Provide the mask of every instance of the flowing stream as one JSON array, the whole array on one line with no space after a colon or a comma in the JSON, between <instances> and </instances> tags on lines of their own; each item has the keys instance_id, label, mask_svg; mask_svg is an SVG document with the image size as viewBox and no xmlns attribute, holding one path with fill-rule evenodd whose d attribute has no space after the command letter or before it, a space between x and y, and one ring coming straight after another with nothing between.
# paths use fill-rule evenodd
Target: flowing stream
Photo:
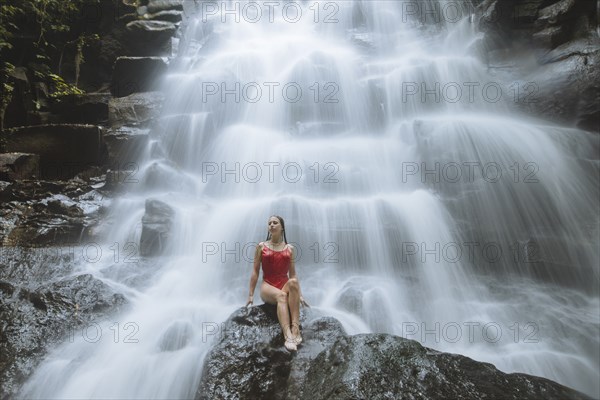
<instances>
[{"instance_id":1,"label":"flowing stream","mask_svg":"<svg viewBox=\"0 0 600 400\"><path fill-rule=\"evenodd\" d=\"M120 315L100 323L102 337L94 341L79 334L50 353L23 387L23 396L33 398L193 398L200 380L203 359L219 335L219 324L246 301L254 246L266 237L268 216L275 214L285 218L287 239L301 251L295 264L305 298L316 310L339 319L349 333L385 332L417 340L426 346L492 363L501 370L543 376L596 397L600 396L599 281L598 135L519 115L514 104L531 94L524 81L506 79L480 61L477 22L464 2L448 1L395 2L358 0L333 2L250 2L186 3L187 22L178 53L163 81L166 102L147 149L137 156L136 185L112 203L104 248L139 242L146 199L161 200L175 211L166 251L151 264L115 262L114 252L106 251L100 263L82 264L80 272L91 273L126 294L131 306ZM255 304L260 304L260 279L255 292ZM436 9L440 22L423 12Z\"/></svg>"}]
</instances>

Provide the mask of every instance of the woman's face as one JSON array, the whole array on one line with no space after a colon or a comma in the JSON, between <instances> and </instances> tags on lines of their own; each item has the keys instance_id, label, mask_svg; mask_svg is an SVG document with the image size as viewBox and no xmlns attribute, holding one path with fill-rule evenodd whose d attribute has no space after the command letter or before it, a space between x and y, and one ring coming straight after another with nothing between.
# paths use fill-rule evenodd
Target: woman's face
<instances>
[{"instance_id":1,"label":"woman's face","mask_svg":"<svg viewBox=\"0 0 600 400\"><path fill-rule=\"evenodd\" d=\"M268 223L268 229L271 234L271 235L276 234L277 235L282 233L282 227L278 218L274 217L270 217Z\"/></svg>"}]
</instances>

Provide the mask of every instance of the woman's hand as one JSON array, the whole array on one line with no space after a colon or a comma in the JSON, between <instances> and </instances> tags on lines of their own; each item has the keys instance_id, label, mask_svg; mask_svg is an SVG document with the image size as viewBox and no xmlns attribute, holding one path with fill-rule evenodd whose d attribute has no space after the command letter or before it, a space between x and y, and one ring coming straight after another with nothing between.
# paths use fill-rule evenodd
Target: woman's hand
<instances>
[{"instance_id":1,"label":"woman's hand","mask_svg":"<svg viewBox=\"0 0 600 400\"><path fill-rule=\"evenodd\" d=\"M253 296L249 296L245 307L248 308L249 305L253 304Z\"/></svg>"},{"instance_id":2,"label":"woman's hand","mask_svg":"<svg viewBox=\"0 0 600 400\"><path fill-rule=\"evenodd\" d=\"M310 305L305 301L303 297L300 297L300 303L302 306L309 307L310 309Z\"/></svg>"}]
</instances>

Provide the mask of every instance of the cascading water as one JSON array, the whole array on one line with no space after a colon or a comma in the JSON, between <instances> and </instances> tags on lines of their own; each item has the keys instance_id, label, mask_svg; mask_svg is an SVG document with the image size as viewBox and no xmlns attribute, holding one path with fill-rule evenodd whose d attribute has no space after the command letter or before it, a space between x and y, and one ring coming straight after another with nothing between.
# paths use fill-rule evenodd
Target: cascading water
<instances>
[{"instance_id":1,"label":"cascading water","mask_svg":"<svg viewBox=\"0 0 600 400\"><path fill-rule=\"evenodd\" d=\"M141 183L112 205L113 224L105 243L140 242L139 226L147 198L162 200L175 210L170 242L145 286L127 282L111 256L80 268L125 291L132 307L102 325L102 339L93 343L78 337L52 351L21 390L24 397L40 398L193 398L199 383L203 359L219 334L217 326L246 301L254 245L265 238L267 218L274 213L285 217L287 237L300 251L296 264L305 299L319 310L340 320L349 333L386 332L417 340L429 347L492 363L504 371L537 374L599 397L598 203L598 138L588 133L518 116L510 106L514 99L508 83L499 82L476 57L478 40L471 14L446 16L442 22L423 21L424 8L452 12L449 1L400 2L355 0L339 2L263 3L227 2L193 4L196 16L189 20L180 52L164 82L167 100L156 136L139 159ZM136 328L129 341L123 340L123 325L130 321ZM121 337L116 341L114 322L119 320ZM131 273L148 273L141 265Z\"/></svg>"}]
</instances>

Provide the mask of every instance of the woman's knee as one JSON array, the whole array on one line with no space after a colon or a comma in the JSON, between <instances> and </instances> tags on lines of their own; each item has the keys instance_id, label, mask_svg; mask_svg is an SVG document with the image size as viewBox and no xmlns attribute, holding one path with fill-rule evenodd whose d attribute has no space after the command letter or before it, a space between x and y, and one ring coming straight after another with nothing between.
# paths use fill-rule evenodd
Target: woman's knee
<instances>
[{"instance_id":1,"label":"woman's knee","mask_svg":"<svg viewBox=\"0 0 600 400\"><path fill-rule=\"evenodd\" d=\"M299 288L299 283L297 279L298 278L290 278L287 283L289 288L289 290L296 290L296 292Z\"/></svg>"},{"instance_id":2,"label":"woman's knee","mask_svg":"<svg viewBox=\"0 0 600 400\"><path fill-rule=\"evenodd\" d=\"M279 302L287 303L288 297L287 293L283 291L280 291L276 296L276 301Z\"/></svg>"}]
</instances>

